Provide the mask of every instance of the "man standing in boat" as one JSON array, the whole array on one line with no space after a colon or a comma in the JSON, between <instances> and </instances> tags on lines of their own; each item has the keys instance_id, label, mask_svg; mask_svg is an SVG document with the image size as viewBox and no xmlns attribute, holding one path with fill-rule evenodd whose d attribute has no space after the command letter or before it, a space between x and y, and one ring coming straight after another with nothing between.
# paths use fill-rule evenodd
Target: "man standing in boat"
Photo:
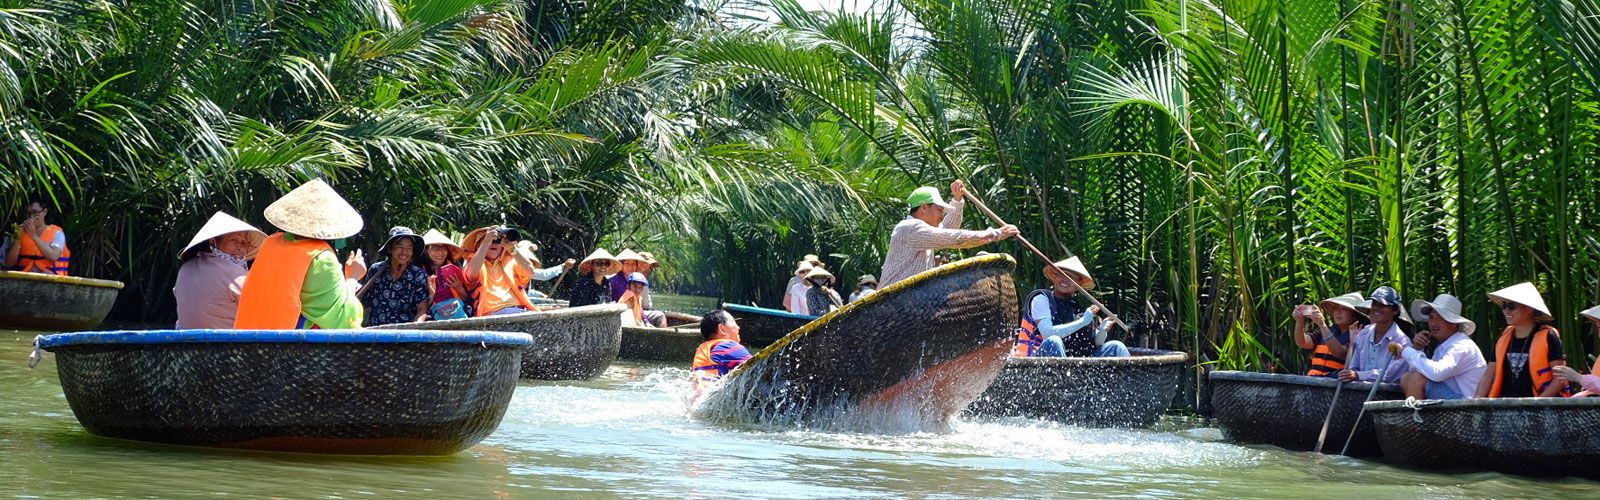
<instances>
[{"instance_id":1,"label":"man standing in boat","mask_svg":"<svg viewBox=\"0 0 1600 500\"><path fill-rule=\"evenodd\" d=\"M261 244L255 263L247 274L234 324L235 329L359 329L364 317L364 310L356 293L367 270L364 258L359 250L349 255L342 269L334 251L344 246L343 240L358 233L364 224L360 215L322 179L314 179L290 192L267 207L264 213L266 219L281 231L270 236Z\"/></svg>"},{"instance_id":2,"label":"man standing in boat","mask_svg":"<svg viewBox=\"0 0 1600 500\"><path fill-rule=\"evenodd\" d=\"M1093 325L1098 306L1081 307L1075 299L1079 292L1094 288L1095 283L1079 257L1072 257L1044 268L1045 276L1052 281L1052 288L1035 290L1025 299L1013 357L1128 357L1131 353L1123 343L1105 338L1115 321L1107 320L1095 329Z\"/></svg>"},{"instance_id":3,"label":"man standing in boat","mask_svg":"<svg viewBox=\"0 0 1600 500\"><path fill-rule=\"evenodd\" d=\"M965 187L963 181L957 180L951 184L952 201L946 204L936 188L926 186L917 188L905 200L910 214L893 229L888 250L880 274L881 284L885 287L916 274L936 267L933 252L943 249L960 249L971 248L1006 239L1018 234L1018 229L1012 225L978 231L960 229L965 205Z\"/></svg>"},{"instance_id":4,"label":"man standing in boat","mask_svg":"<svg viewBox=\"0 0 1600 500\"><path fill-rule=\"evenodd\" d=\"M1338 379L1345 381L1375 381L1382 375L1382 382L1394 383L1398 381L1404 372L1405 361L1388 353L1389 344L1406 345L1408 342L1397 323L1399 316L1404 313L1401 307L1401 298L1393 288L1381 285L1368 297L1367 313L1372 323L1364 327L1354 335L1348 347L1345 369L1339 372Z\"/></svg>"},{"instance_id":5,"label":"man standing in boat","mask_svg":"<svg viewBox=\"0 0 1600 500\"><path fill-rule=\"evenodd\" d=\"M10 242L4 249L5 257L3 269L16 271L64 276L68 275L70 260L70 252L67 247L65 232L59 227L45 222L48 211L41 201L33 200L27 205L25 217L21 223L14 225Z\"/></svg>"}]
</instances>

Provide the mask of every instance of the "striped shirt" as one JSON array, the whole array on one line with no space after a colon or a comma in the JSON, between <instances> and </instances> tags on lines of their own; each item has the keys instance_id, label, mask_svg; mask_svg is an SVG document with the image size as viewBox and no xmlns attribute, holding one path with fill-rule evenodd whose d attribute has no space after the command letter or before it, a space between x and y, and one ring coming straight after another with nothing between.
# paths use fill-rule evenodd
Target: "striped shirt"
<instances>
[{"instance_id":1,"label":"striped shirt","mask_svg":"<svg viewBox=\"0 0 1600 500\"><path fill-rule=\"evenodd\" d=\"M879 276L881 286L885 287L916 274L934 268L934 251L942 249L962 249L976 247L992 241L1000 236L999 228L977 231L960 229L963 218L964 201L951 202L952 208L945 211L945 215L938 228L918 219L909 216L894 227L890 240L889 247Z\"/></svg>"}]
</instances>

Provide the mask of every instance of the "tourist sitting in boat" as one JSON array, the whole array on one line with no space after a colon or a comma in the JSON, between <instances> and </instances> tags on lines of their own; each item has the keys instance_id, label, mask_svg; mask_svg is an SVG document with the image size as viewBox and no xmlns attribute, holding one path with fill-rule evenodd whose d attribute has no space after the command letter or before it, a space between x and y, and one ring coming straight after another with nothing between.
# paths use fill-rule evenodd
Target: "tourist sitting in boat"
<instances>
[{"instance_id":1,"label":"tourist sitting in boat","mask_svg":"<svg viewBox=\"0 0 1600 500\"><path fill-rule=\"evenodd\" d=\"M367 269L361 250L351 252L341 268L334 249L343 247L344 239L359 233L364 223L358 213L323 180L315 179L288 193L267 207L264 213L266 219L281 231L265 239L249 272L239 300L239 308L234 324L235 329L358 329L363 321L363 307L356 294Z\"/></svg>"},{"instance_id":2,"label":"tourist sitting in boat","mask_svg":"<svg viewBox=\"0 0 1600 500\"><path fill-rule=\"evenodd\" d=\"M1339 379L1345 381L1376 381L1382 376L1382 382L1393 383L1399 380L1405 369L1404 361L1391 355L1388 351L1390 344L1405 345L1409 342L1398 325L1397 318L1403 314L1400 296L1392 287L1380 286L1368 298L1362 308L1372 322L1357 332L1350 341L1345 362L1346 368L1338 373Z\"/></svg>"},{"instance_id":3,"label":"tourist sitting in boat","mask_svg":"<svg viewBox=\"0 0 1600 500\"><path fill-rule=\"evenodd\" d=\"M807 314L813 316L821 316L842 307L842 301L838 293L831 288L835 277L823 268L814 268L807 274L806 278L810 285L806 298L808 309Z\"/></svg>"},{"instance_id":4,"label":"tourist sitting in boat","mask_svg":"<svg viewBox=\"0 0 1600 500\"><path fill-rule=\"evenodd\" d=\"M808 262L803 260L798 263L794 273L787 285L784 297L785 310L794 314L809 315L809 307L807 303L807 293L810 287L809 283L805 278L814 267Z\"/></svg>"},{"instance_id":5,"label":"tourist sitting in boat","mask_svg":"<svg viewBox=\"0 0 1600 500\"><path fill-rule=\"evenodd\" d=\"M433 291L430 307L430 317L435 320L468 318L472 316L471 303L471 293L467 288L467 283L463 270L457 265L462 254L461 248L448 237L436 230L430 229L422 236L432 273L429 279L429 287Z\"/></svg>"},{"instance_id":6,"label":"tourist sitting in boat","mask_svg":"<svg viewBox=\"0 0 1600 500\"><path fill-rule=\"evenodd\" d=\"M896 225L891 235L889 246L880 274L883 285L887 286L916 274L936 267L934 252L943 249L965 249L1006 239L1019 233L1014 225L978 231L960 229L963 219L965 188L963 181L957 180L951 184L952 201L945 203L936 187L919 187L905 199L909 212L907 218Z\"/></svg>"},{"instance_id":7,"label":"tourist sitting in boat","mask_svg":"<svg viewBox=\"0 0 1600 500\"><path fill-rule=\"evenodd\" d=\"M493 226L475 229L463 239L463 250L472 255L463 270L469 285L476 297L474 308L476 317L522 313L536 310L524 292L532 277L535 267L525 256L513 250L515 243L521 239L519 231L503 226Z\"/></svg>"},{"instance_id":8,"label":"tourist sitting in boat","mask_svg":"<svg viewBox=\"0 0 1600 500\"><path fill-rule=\"evenodd\" d=\"M849 302L854 302L873 293L875 293L878 285L877 279L871 275L863 275L858 280L858 284L856 289L849 297Z\"/></svg>"},{"instance_id":9,"label":"tourist sitting in boat","mask_svg":"<svg viewBox=\"0 0 1600 500\"><path fill-rule=\"evenodd\" d=\"M657 327L667 327L667 317L665 312L653 309L652 290L648 286L644 291L642 296L643 316L647 324ZM653 273L660 265L651 252L637 252L642 260L639 270L647 278L653 278Z\"/></svg>"},{"instance_id":10,"label":"tourist sitting in boat","mask_svg":"<svg viewBox=\"0 0 1600 500\"><path fill-rule=\"evenodd\" d=\"M22 272L68 276L71 253L68 248L66 234L60 227L46 222L46 217L49 213L41 201L33 200L27 206L25 216L21 222L13 226L12 240L4 250L5 259L3 269Z\"/></svg>"},{"instance_id":11,"label":"tourist sitting in boat","mask_svg":"<svg viewBox=\"0 0 1600 500\"><path fill-rule=\"evenodd\" d=\"M628 288L618 300L618 302L628 307L623 326L642 327L651 325L644 316L643 297L649 286L648 279L640 272L633 272L627 277Z\"/></svg>"},{"instance_id":12,"label":"tourist sitting in boat","mask_svg":"<svg viewBox=\"0 0 1600 500\"><path fill-rule=\"evenodd\" d=\"M379 249L378 254L387 256L387 260L375 263L369 269L362 287L357 293L366 308L366 316L363 326L369 327L388 324L426 321L432 304L432 294L428 284L430 261L418 258L417 251L425 246L425 240L407 227L397 226L389 230L389 237Z\"/></svg>"},{"instance_id":13,"label":"tourist sitting in boat","mask_svg":"<svg viewBox=\"0 0 1600 500\"><path fill-rule=\"evenodd\" d=\"M1335 377L1343 368L1351 333L1366 325L1368 321L1366 315L1359 310L1365 300L1359 292L1351 293L1323 300L1320 308L1309 305L1297 306L1293 314L1295 339L1300 348L1312 351L1310 368L1306 375L1316 377ZM1334 325L1330 328L1323 314L1325 308L1332 315Z\"/></svg>"},{"instance_id":14,"label":"tourist sitting in boat","mask_svg":"<svg viewBox=\"0 0 1600 500\"><path fill-rule=\"evenodd\" d=\"M1416 333L1412 343L1402 351L1402 359L1407 363L1409 371L1402 376L1401 385L1407 397L1422 399L1469 399L1474 397L1487 364L1478 346L1470 337L1476 326L1474 322L1461 316L1462 305L1458 298L1448 294L1440 294L1432 301L1417 300L1412 303L1413 317L1428 318L1428 330ZM1430 359L1423 350L1434 342L1438 343Z\"/></svg>"},{"instance_id":15,"label":"tourist sitting in boat","mask_svg":"<svg viewBox=\"0 0 1600 500\"><path fill-rule=\"evenodd\" d=\"M574 283L569 300L569 307L574 307L614 302L610 293L608 278L619 265L615 257L604 248L598 248L578 264L579 273L583 278Z\"/></svg>"},{"instance_id":16,"label":"tourist sitting in boat","mask_svg":"<svg viewBox=\"0 0 1600 500\"><path fill-rule=\"evenodd\" d=\"M619 300L622 294L626 292L628 284L628 279L633 273L639 272L644 258L632 250L626 248L615 256L620 265L620 271L610 277L608 284L611 297L614 301Z\"/></svg>"},{"instance_id":17,"label":"tourist sitting in boat","mask_svg":"<svg viewBox=\"0 0 1600 500\"><path fill-rule=\"evenodd\" d=\"M1045 276L1052 282L1052 288L1033 290L1024 301L1013 357L1128 357L1131 353L1122 342L1105 339L1115 321L1107 320L1097 328L1093 325L1098 306L1081 307L1075 299L1080 290L1086 292L1096 286L1086 267L1077 256L1044 267Z\"/></svg>"},{"instance_id":18,"label":"tourist sitting in boat","mask_svg":"<svg viewBox=\"0 0 1600 500\"><path fill-rule=\"evenodd\" d=\"M697 347L691 366L691 384L692 392L691 401L696 401L727 373L750 359L752 355L740 342L739 327L733 316L723 309L715 309L703 316L700 323L700 329L704 342Z\"/></svg>"},{"instance_id":19,"label":"tourist sitting in boat","mask_svg":"<svg viewBox=\"0 0 1600 500\"><path fill-rule=\"evenodd\" d=\"M1573 395L1575 397L1586 397L1600 395L1600 363L1593 368L1593 373L1585 375L1566 365L1551 367L1556 376L1570 384L1578 384L1582 387L1582 391ZM1600 337L1600 306L1595 306L1581 312L1581 316L1589 320L1591 326L1597 337Z\"/></svg>"},{"instance_id":20,"label":"tourist sitting in boat","mask_svg":"<svg viewBox=\"0 0 1600 500\"><path fill-rule=\"evenodd\" d=\"M181 262L173 292L176 304L178 329L231 329L234 325L240 297L248 270L247 262L253 259L266 236L264 232L253 226L221 212L216 212L178 255Z\"/></svg>"},{"instance_id":21,"label":"tourist sitting in boat","mask_svg":"<svg viewBox=\"0 0 1600 500\"><path fill-rule=\"evenodd\" d=\"M1477 389L1477 397L1501 398L1516 397L1551 397L1567 395L1567 384L1556 380L1553 368L1566 365L1562 341L1556 328L1542 323L1554 321L1538 290L1533 284L1524 282L1489 294L1489 299L1500 306L1508 325L1496 341L1494 362L1490 363Z\"/></svg>"}]
</instances>

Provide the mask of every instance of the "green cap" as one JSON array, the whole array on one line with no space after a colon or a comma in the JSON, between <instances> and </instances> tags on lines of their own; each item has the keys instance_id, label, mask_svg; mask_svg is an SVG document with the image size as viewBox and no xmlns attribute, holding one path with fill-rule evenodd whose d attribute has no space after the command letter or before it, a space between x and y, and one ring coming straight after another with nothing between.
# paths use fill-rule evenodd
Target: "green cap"
<instances>
[{"instance_id":1,"label":"green cap","mask_svg":"<svg viewBox=\"0 0 1600 500\"><path fill-rule=\"evenodd\" d=\"M906 203L909 208L914 208L926 204L934 204L947 209L952 207L943 200L937 188L925 186L915 189L906 199Z\"/></svg>"}]
</instances>

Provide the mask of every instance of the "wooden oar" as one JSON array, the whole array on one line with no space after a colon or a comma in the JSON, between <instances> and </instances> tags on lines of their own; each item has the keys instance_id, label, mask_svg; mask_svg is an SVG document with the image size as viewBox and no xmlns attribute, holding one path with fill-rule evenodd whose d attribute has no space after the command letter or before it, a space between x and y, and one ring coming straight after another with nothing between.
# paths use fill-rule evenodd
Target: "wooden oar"
<instances>
[{"instance_id":1,"label":"wooden oar","mask_svg":"<svg viewBox=\"0 0 1600 500\"><path fill-rule=\"evenodd\" d=\"M1345 384L1344 380L1340 380L1337 385L1319 434L1316 444L1313 450L1314 453L1321 453L1330 426L1331 420L1338 403L1340 394Z\"/></svg>"},{"instance_id":2,"label":"wooden oar","mask_svg":"<svg viewBox=\"0 0 1600 500\"><path fill-rule=\"evenodd\" d=\"M1108 318L1114 321L1116 325L1131 333L1126 324L1114 313L1087 291L1082 294ZM986 216L1002 227L1008 224L995 213L979 198L969 189L965 196L971 199ZM1051 259L1019 233L1013 237L1046 263L1046 265L1053 266L1055 261ZM1078 289L1082 290L1075 280L1070 280Z\"/></svg>"},{"instance_id":3,"label":"wooden oar","mask_svg":"<svg viewBox=\"0 0 1600 500\"><path fill-rule=\"evenodd\" d=\"M1361 410L1358 414L1358 418L1352 423L1352 427L1340 455L1348 455L1348 449L1361 421L1364 417L1365 413L1365 403L1371 401L1386 376L1387 370L1392 362L1386 359L1384 365L1380 370L1379 376L1372 383L1372 387L1363 403ZM1394 355L1399 355L1400 344L1390 343L1388 349L1389 352Z\"/></svg>"}]
</instances>

